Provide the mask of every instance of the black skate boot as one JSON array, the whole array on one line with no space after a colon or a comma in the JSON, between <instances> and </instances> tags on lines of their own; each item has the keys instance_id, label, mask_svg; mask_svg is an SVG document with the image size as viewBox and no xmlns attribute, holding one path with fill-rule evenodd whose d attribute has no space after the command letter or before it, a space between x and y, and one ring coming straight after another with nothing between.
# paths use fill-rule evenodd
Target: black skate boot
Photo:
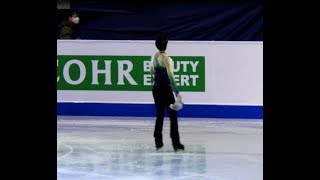
<instances>
[{"instance_id":1,"label":"black skate boot","mask_svg":"<svg viewBox=\"0 0 320 180\"><path fill-rule=\"evenodd\" d=\"M164 144L163 143L162 141L157 141L156 139L155 143L156 145L156 149L157 151L162 148Z\"/></svg>"},{"instance_id":2,"label":"black skate boot","mask_svg":"<svg viewBox=\"0 0 320 180\"><path fill-rule=\"evenodd\" d=\"M180 143L176 143L172 145L174 146L173 147L175 152L179 151L183 151L184 149L184 145Z\"/></svg>"}]
</instances>

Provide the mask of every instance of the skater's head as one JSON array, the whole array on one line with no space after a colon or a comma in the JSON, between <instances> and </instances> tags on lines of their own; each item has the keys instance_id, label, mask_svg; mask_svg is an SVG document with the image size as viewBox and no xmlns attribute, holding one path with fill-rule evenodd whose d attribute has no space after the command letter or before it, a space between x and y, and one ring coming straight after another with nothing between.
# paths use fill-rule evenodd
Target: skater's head
<instances>
[{"instance_id":1,"label":"skater's head","mask_svg":"<svg viewBox=\"0 0 320 180\"><path fill-rule=\"evenodd\" d=\"M156 39L155 44L158 50L161 51L165 51L167 47L168 42L168 38L166 34L160 34Z\"/></svg>"}]
</instances>

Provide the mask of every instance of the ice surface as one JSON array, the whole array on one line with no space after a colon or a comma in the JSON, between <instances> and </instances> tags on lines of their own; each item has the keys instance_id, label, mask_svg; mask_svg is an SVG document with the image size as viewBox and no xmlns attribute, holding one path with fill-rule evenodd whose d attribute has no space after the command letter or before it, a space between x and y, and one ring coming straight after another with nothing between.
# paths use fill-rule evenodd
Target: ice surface
<instances>
[{"instance_id":1,"label":"ice surface","mask_svg":"<svg viewBox=\"0 0 320 180\"><path fill-rule=\"evenodd\" d=\"M179 118L179 128L181 143L185 145L185 151L179 152L174 152L169 135L170 127L169 119L165 117L163 132L164 147L160 151L156 151L153 137L154 123L154 118L122 117L65 117L59 116L57 124L58 125L57 144L57 172L58 180L103 180L107 179L118 180L127 179L134 180L157 179L166 180L170 179L197 180L205 179L220 180L263 180L263 120L229 119L211 119Z\"/></svg>"}]
</instances>

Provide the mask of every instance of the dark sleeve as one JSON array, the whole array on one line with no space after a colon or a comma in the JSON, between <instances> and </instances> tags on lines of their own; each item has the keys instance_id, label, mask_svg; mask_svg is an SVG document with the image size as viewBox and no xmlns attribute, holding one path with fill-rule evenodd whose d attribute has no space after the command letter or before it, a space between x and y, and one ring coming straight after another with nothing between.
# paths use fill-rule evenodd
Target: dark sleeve
<instances>
[{"instance_id":1,"label":"dark sleeve","mask_svg":"<svg viewBox=\"0 0 320 180\"><path fill-rule=\"evenodd\" d=\"M72 35L73 31L70 27L66 26L65 26L61 28L59 35L59 39L72 39Z\"/></svg>"}]
</instances>

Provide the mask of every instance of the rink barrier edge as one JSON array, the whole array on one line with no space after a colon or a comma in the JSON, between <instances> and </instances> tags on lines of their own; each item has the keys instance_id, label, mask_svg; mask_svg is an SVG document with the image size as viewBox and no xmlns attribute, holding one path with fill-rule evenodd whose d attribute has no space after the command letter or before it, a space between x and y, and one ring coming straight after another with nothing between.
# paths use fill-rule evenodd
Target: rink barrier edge
<instances>
[{"instance_id":1,"label":"rink barrier edge","mask_svg":"<svg viewBox=\"0 0 320 180\"><path fill-rule=\"evenodd\" d=\"M89 103L67 102L57 102L57 115L64 116L122 116L145 117L155 117L155 108L154 104L135 104L113 103ZM251 119L263 119L263 106L235 105L205 105L189 104L185 104L183 109L178 112L178 117L203 118L228 118ZM168 117L167 112L165 117Z\"/></svg>"}]
</instances>

